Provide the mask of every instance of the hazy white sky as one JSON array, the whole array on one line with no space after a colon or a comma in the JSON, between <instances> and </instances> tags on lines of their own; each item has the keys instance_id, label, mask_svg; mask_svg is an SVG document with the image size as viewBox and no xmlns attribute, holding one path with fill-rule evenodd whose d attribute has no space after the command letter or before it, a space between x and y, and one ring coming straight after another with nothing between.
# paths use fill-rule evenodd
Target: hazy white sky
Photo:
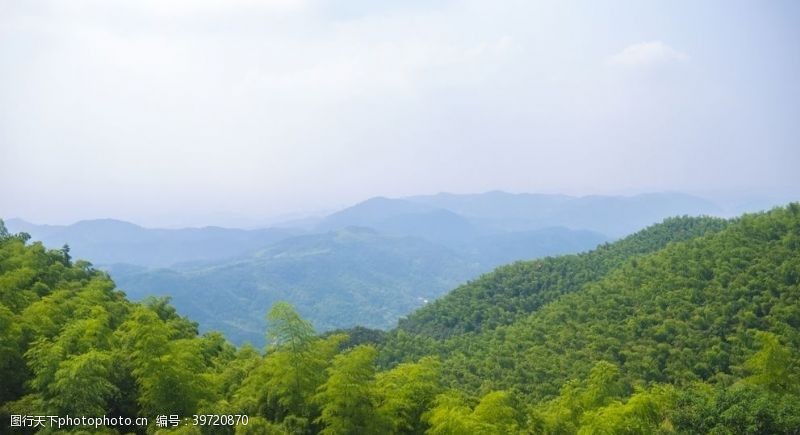
<instances>
[{"instance_id":1,"label":"hazy white sky","mask_svg":"<svg viewBox=\"0 0 800 435\"><path fill-rule=\"evenodd\" d=\"M619 193L665 190L697 192L721 190L797 191L800 181L800 1L678 1L550 2L482 0L467 1L227 0L0 0L0 216L59 223L94 217L115 217L149 225L235 224L293 212L327 209L377 195L396 196L443 191L472 192L500 189L514 192Z\"/></svg>"}]
</instances>

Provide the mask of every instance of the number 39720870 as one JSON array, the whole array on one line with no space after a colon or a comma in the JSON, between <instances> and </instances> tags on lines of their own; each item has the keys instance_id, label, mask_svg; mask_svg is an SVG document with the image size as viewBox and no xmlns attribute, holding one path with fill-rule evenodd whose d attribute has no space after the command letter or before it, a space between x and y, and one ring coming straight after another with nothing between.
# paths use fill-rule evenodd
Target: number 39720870
<instances>
[{"instance_id":1,"label":"number 39720870","mask_svg":"<svg viewBox=\"0 0 800 435\"><path fill-rule=\"evenodd\" d=\"M220 415L214 414L201 414L199 415L193 415L192 422L194 426L228 426L247 425L249 421L248 415L234 414L224 414Z\"/></svg>"}]
</instances>

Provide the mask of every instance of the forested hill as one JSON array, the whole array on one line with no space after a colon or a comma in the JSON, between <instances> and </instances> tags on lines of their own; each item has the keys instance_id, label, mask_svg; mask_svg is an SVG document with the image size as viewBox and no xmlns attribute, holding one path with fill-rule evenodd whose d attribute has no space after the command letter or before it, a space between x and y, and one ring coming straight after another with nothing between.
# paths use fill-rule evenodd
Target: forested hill
<instances>
[{"instance_id":1,"label":"forested hill","mask_svg":"<svg viewBox=\"0 0 800 435\"><path fill-rule=\"evenodd\" d=\"M626 413L623 397L632 393L630 401L642 401L635 406L646 406L666 384L682 390L678 404L687 407L686 414L674 417L699 433L707 433L718 424L729 428L718 433L782 433L788 426L800 431L800 410L798 358L800 354L800 204L735 219L719 230L719 222L705 220L706 235L666 246L655 253L628 258L601 279L590 280L517 321L479 334L467 334L434 344L427 339L428 349L444 358L443 369L445 384L478 395L497 390L516 391L525 403L539 403L532 414L538 429L570 428L565 434L586 423L579 415L588 411L579 399L599 377L614 379L607 387L617 389L610 401L621 401L606 411L592 413L591 419L602 419L608 413ZM410 335L403 332L390 338L383 349L384 357L402 355ZM562 274L558 269L551 281L534 275L534 283L545 282L539 287L521 284L517 287L548 292ZM771 393L747 388L758 382L768 383ZM779 413L786 413L783 430L773 425ZM531 280L528 275L505 276L507 282ZM702 220L683 219L667 221L700 224ZM644 387L660 385L647 393Z\"/></svg>"},{"instance_id":2,"label":"forested hill","mask_svg":"<svg viewBox=\"0 0 800 435\"><path fill-rule=\"evenodd\" d=\"M678 242L719 231L727 225L727 220L710 217L678 217L667 219L614 243L602 245L590 252L574 255L567 255L511 264L500 268L458 288L441 298L400 320L398 330L438 338L445 338L462 333L483 331L508 324L564 294L578 290L585 284L598 279L635 256L654 252L673 242Z\"/></svg>"},{"instance_id":3,"label":"forested hill","mask_svg":"<svg viewBox=\"0 0 800 435\"><path fill-rule=\"evenodd\" d=\"M39 243L30 243L26 234L10 235L0 223L0 405L0 433L32 433L36 430L9 428L10 415L63 415L149 417L149 426L107 427L98 433L251 434L505 434L708 433L797 434L800 430L800 204L723 222L680 218L649 230L675 243L631 239L602 249L621 249L619 264L608 266L609 272L551 296L528 314L516 311L509 323L440 340L401 330L391 334L382 345L353 345L353 339L337 333L321 336L287 303L277 303L268 311L267 349L234 348L218 332L198 335L196 324L178 315L164 300L130 303L104 272L93 270L87 262L73 261L65 250L47 250ZM197 428L191 424L194 414L248 414L248 425ZM157 428L155 415L181 415L184 424L177 428ZM533 275L540 283L545 292L564 271L556 268L549 279ZM505 280L525 282L532 275L510 273ZM72 428L70 433L88 433L82 428Z\"/></svg>"}]
</instances>

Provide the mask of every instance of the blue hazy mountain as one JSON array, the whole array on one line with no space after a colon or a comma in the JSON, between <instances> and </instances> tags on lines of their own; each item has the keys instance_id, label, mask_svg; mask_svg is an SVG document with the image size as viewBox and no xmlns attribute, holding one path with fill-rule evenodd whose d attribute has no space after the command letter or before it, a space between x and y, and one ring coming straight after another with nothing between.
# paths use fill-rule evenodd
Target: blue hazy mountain
<instances>
[{"instance_id":1,"label":"blue hazy mountain","mask_svg":"<svg viewBox=\"0 0 800 435\"><path fill-rule=\"evenodd\" d=\"M127 222L111 219L84 220L70 225L37 225L18 219L10 219L5 222L10 232L24 231L30 234L34 240L42 241L47 247L58 248L68 243L73 257L87 259L98 265L120 263L160 267L187 262L220 260L244 254L300 233L297 229L278 228L247 230L212 227L176 229L149 229Z\"/></svg>"},{"instance_id":2,"label":"blue hazy mountain","mask_svg":"<svg viewBox=\"0 0 800 435\"><path fill-rule=\"evenodd\" d=\"M528 231L551 227L563 227L593 231L617 238L660 221L665 217L680 215L718 215L722 211L713 203L705 199L681 193L656 193L631 196L591 196L575 197L563 195L531 194L517 194L496 191L480 194L454 194L444 193L395 199L373 198L330 215L319 224L318 228L327 230L341 228L351 225L358 225L387 230L390 234L423 235L435 233L446 215L454 222L450 237L454 227L460 228L467 237L512 231ZM403 220L407 224L399 227L392 223Z\"/></svg>"}]
</instances>

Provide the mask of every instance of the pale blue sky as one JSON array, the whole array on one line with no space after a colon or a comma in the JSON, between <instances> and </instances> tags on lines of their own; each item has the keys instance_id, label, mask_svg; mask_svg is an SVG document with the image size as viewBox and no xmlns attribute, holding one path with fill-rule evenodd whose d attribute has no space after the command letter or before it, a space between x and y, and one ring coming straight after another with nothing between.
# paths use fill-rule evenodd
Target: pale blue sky
<instances>
[{"instance_id":1,"label":"pale blue sky","mask_svg":"<svg viewBox=\"0 0 800 435\"><path fill-rule=\"evenodd\" d=\"M488 191L626 194L647 191L798 193L800 182L800 1L589 1L581 2L485 1L161 0L0 1L0 217L17 216L39 222L65 222L94 217L115 217L149 225L235 224L282 214L329 209L376 195L399 196L424 193Z\"/></svg>"}]
</instances>

